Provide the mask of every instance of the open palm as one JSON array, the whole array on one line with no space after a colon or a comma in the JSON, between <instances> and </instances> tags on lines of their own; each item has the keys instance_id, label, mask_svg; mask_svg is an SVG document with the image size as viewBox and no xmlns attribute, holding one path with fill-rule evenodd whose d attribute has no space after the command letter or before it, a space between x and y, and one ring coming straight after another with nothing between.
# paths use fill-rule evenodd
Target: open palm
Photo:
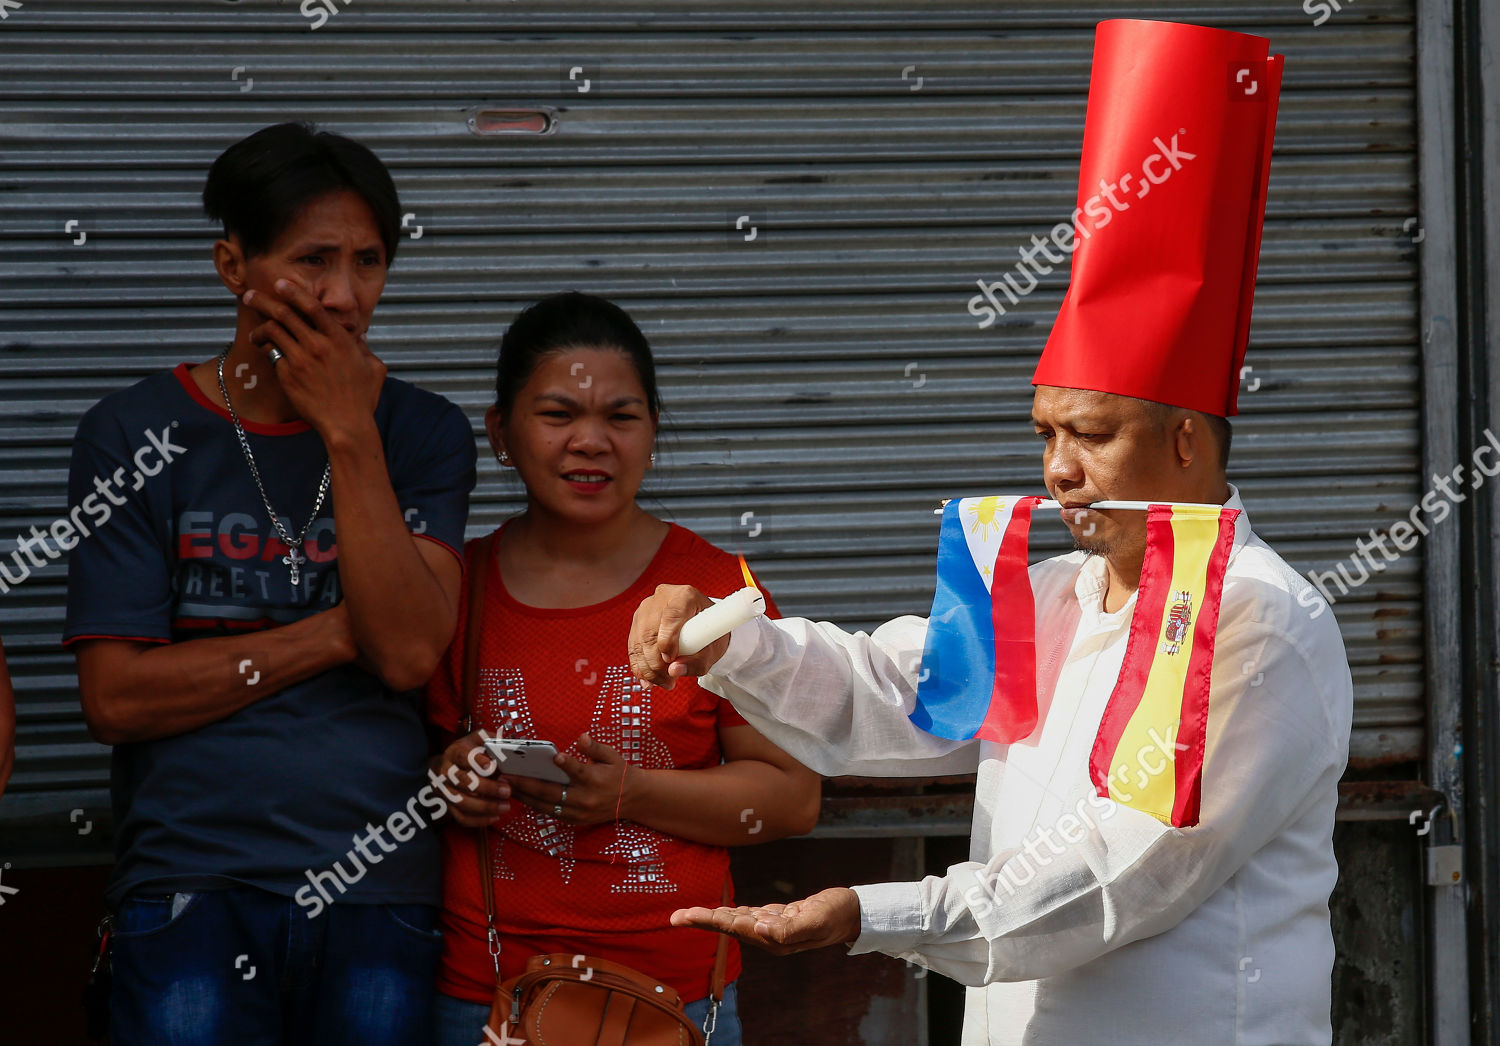
<instances>
[{"instance_id":1,"label":"open palm","mask_svg":"<svg viewBox=\"0 0 1500 1046\"><path fill-rule=\"evenodd\" d=\"M790 904L710 908L698 907L677 910L671 917L671 925L696 928L730 934L743 942L757 946L779 956L855 940L860 931L860 912L858 896L849 888L831 888Z\"/></svg>"}]
</instances>

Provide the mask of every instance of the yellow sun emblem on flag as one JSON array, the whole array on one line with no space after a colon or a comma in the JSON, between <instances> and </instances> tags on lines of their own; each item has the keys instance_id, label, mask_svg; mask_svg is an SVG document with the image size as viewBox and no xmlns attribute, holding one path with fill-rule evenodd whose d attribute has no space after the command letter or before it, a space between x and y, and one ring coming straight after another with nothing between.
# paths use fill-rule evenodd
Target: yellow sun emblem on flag
<instances>
[{"instance_id":1,"label":"yellow sun emblem on flag","mask_svg":"<svg viewBox=\"0 0 1500 1046\"><path fill-rule=\"evenodd\" d=\"M982 530L982 539L988 539L992 527L997 533L1000 529L998 518L1007 506L1005 500L994 495L977 500L979 501L967 507L972 519L970 533Z\"/></svg>"}]
</instances>

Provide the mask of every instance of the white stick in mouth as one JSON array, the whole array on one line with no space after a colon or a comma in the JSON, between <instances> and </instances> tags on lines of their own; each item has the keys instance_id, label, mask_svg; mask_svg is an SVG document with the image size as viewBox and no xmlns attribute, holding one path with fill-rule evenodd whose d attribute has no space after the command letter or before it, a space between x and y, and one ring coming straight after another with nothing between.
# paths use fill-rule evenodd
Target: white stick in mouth
<instances>
[{"instance_id":1,"label":"white stick in mouth","mask_svg":"<svg viewBox=\"0 0 1500 1046\"><path fill-rule=\"evenodd\" d=\"M1223 505L1207 503L1151 502L1143 501L1103 500L1086 505L1077 507L1098 510L1129 510L1146 511L1153 505L1160 505L1177 508L1200 509L1217 511L1223 509ZM1052 499L1043 499L1033 507L1038 510L1059 509L1063 507L1060 502ZM951 499L943 499L939 508L934 510L934 514L943 515L943 508Z\"/></svg>"},{"instance_id":2,"label":"white stick in mouth","mask_svg":"<svg viewBox=\"0 0 1500 1046\"><path fill-rule=\"evenodd\" d=\"M765 610L765 598L757 588L747 587L733 593L695 615L683 624L679 637L678 656L690 656L697 653L738 626L764 614Z\"/></svg>"}]
</instances>

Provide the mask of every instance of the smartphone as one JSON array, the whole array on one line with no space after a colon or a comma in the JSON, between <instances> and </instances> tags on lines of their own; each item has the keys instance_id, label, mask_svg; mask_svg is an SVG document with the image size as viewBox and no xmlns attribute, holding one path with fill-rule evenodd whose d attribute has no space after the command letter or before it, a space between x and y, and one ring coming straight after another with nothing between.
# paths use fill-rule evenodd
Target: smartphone
<instances>
[{"instance_id":1,"label":"smartphone","mask_svg":"<svg viewBox=\"0 0 1500 1046\"><path fill-rule=\"evenodd\" d=\"M565 785L569 783L569 776L552 761L557 753L554 743L544 740L509 738L501 738L485 741L486 748L500 763L500 773L516 776L523 776Z\"/></svg>"}]
</instances>

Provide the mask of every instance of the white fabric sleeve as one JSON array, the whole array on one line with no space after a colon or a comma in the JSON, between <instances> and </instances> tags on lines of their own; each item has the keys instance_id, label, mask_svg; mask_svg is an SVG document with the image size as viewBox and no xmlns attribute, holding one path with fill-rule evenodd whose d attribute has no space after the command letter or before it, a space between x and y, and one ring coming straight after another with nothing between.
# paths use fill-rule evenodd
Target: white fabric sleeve
<instances>
[{"instance_id":1,"label":"white fabric sleeve","mask_svg":"<svg viewBox=\"0 0 1500 1046\"><path fill-rule=\"evenodd\" d=\"M733 630L727 653L698 682L726 699L764 736L811 769L826 776L908 777L974 773L978 765L978 742L948 740L923 732L910 722L926 633L926 619L909 615L889 621L870 634L845 632L831 624L800 619L755 619Z\"/></svg>"},{"instance_id":2,"label":"white fabric sleeve","mask_svg":"<svg viewBox=\"0 0 1500 1046\"><path fill-rule=\"evenodd\" d=\"M963 862L921 881L855 887L861 906L861 932L850 953L878 951L908 959L968 985L1037 979L1068 971L1128 943L1169 930L1225 883L1253 854L1335 792L1346 762L1351 683L1341 650L1311 652L1288 633L1249 622L1220 639L1212 683L1199 825L1177 830L1143 813L1096 796L1064 811L1056 822L1030 832L1024 846L999 852L986 863ZM1240 671L1244 664L1258 669L1253 676Z\"/></svg>"}]
</instances>

